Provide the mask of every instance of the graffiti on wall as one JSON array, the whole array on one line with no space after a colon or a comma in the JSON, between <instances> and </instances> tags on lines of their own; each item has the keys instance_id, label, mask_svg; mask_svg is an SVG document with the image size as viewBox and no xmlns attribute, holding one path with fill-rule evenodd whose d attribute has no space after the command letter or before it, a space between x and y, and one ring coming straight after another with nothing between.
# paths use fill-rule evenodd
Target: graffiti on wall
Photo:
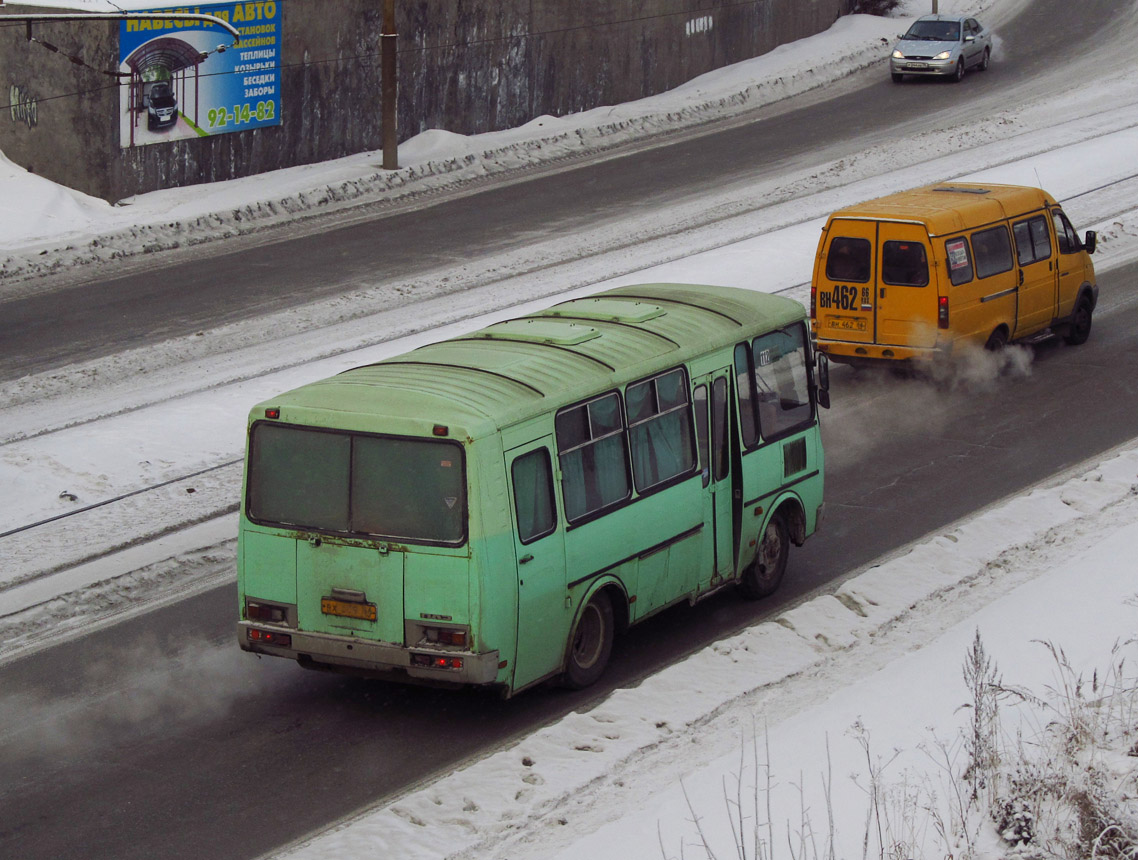
<instances>
[{"instance_id":1,"label":"graffiti on wall","mask_svg":"<svg viewBox=\"0 0 1138 860\"><path fill-rule=\"evenodd\" d=\"M11 85L9 95L10 115L13 122L23 123L29 128L34 128L38 123L38 100L30 94L28 90L17 85Z\"/></svg>"}]
</instances>

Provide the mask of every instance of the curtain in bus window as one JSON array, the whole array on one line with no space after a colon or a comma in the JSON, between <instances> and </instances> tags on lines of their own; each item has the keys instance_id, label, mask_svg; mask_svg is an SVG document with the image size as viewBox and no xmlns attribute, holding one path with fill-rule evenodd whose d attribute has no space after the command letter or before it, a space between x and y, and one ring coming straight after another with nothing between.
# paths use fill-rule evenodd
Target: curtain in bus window
<instances>
[{"instance_id":1,"label":"curtain in bus window","mask_svg":"<svg viewBox=\"0 0 1138 860\"><path fill-rule=\"evenodd\" d=\"M709 486L711 472L710 465L710 449L708 415L708 403L707 386L702 384L696 386L693 393L693 397L696 425L696 434L703 487Z\"/></svg>"},{"instance_id":2,"label":"curtain in bus window","mask_svg":"<svg viewBox=\"0 0 1138 860\"><path fill-rule=\"evenodd\" d=\"M463 450L452 443L410 439L356 436L352 467L352 507L353 531L402 539L450 543L461 542L465 535L465 504Z\"/></svg>"},{"instance_id":3,"label":"curtain in bus window","mask_svg":"<svg viewBox=\"0 0 1138 860\"><path fill-rule=\"evenodd\" d=\"M757 391L760 434L766 439L777 438L809 424L814 417L809 392L809 380L803 326L794 326L786 330L773 332L756 338L753 342L754 377Z\"/></svg>"},{"instance_id":4,"label":"curtain in bus window","mask_svg":"<svg viewBox=\"0 0 1138 860\"><path fill-rule=\"evenodd\" d=\"M567 519L572 522L627 497L629 493L626 444L619 397L614 393L563 411L556 417L555 424L562 475L563 495Z\"/></svg>"},{"instance_id":5,"label":"curtain in bus window","mask_svg":"<svg viewBox=\"0 0 1138 860\"><path fill-rule=\"evenodd\" d=\"M548 452L543 448L539 448L515 459L511 467L519 540L525 543L552 532L555 527L555 516L551 467Z\"/></svg>"},{"instance_id":6,"label":"curtain in bus window","mask_svg":"<svg viewBox=\"0 0 1138 860\"><path fill-rule=\"evenodd\" d=\"M711 413L713 476L715 481L720 481L727 477L729 469L728 422L728 411L727 384L725 378L719 377L713 381Z\"/></svg>"},{"instance_id":7,"label":"curtain in bus window","mask_svg":"<svg viewBox=\"0 0 1138 860\"><path fill-rule=\"evenodd\" d=\"M348 530L350 437L345 434L307 430L279 424L258 423L254 426L250 446L248 485L248 513L253 519L301 527L343 532Z\"/></svg>"},{"instance_id":8,"label":"curtain in bus window","mask_svg":"<svg viewBox=\"0 0 1138 860\"><path fill-rule=\"evenodd\" d=\"M626 391L626 407L629 419L629 434L634 477L637 490L641 492L694 469L694 457L686 380L683 370L678 369L662 376L629 386Z\"/></svg>"}]
</instances>

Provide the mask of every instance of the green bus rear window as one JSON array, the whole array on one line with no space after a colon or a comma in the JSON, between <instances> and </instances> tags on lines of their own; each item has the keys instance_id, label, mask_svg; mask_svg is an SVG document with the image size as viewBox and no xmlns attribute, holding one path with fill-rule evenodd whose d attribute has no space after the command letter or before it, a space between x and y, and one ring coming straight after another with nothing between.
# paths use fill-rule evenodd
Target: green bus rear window
<instances>
[{"instance_id":1,"label":"green bus rear window","mask_svg":"<svg viewBox=\"0 0 1138 860\"><path fill-rule=\"evenodd\" d=\"M250 439L247 487L247 513L251 520L292 527L427 543L461 544L466 536L466 502L463 448L452 442L346 433L259 422L254 425Z\"/></svg>"}]
</instances>

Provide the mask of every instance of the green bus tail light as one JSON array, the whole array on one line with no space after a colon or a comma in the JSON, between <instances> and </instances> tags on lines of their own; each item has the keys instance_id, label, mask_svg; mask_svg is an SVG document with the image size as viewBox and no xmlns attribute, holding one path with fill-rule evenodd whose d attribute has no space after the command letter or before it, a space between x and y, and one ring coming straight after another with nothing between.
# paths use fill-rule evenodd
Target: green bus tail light
<instances>
[{"instance_id":1,"label":"green bus tail light","mask_svg":"<svg viewBox=\"0 0 1138 860\"><path fill-rule=\"evenodd\" d=\"M253 628L248 630L248 637L249 641L268 645L273 645L281 647L291 647L291 635L278 632L261 630Z\"/></svg>"},{"instance_id":2,"label":"green bus tail light","mask_svg":"<svg viewBox=\"0 0 1138 860\"><path fill-rule=\"evenodd\" d=\"M433 644L439 644L463 648L467 648L467 632L463 630L451 628L440 628L426 627L423 630L425 640Z\"/></svg>"},{"instance_id":3,"label":"green bus tail light","mask_svg":"<svg viewBox=\"0 0 1138 860\"><path fill-rule=\"evenodd\" d=\"M463 658L446 655L436 655L417 653L412 653L410 657L411 666L436 669L459 670L463 669Z\"/></svg>"},{"instance_id":4,"label":"green bus tail light","mask_svg":"<svg viewBox=\"0 0 1138 860\"><path fill-rule=\"evenodd\" d=\"M251 600L246 600L246 616L247 620L265 623L282 624L287 622L287 611L285 607Z\"/></svg>"}]
</instances>

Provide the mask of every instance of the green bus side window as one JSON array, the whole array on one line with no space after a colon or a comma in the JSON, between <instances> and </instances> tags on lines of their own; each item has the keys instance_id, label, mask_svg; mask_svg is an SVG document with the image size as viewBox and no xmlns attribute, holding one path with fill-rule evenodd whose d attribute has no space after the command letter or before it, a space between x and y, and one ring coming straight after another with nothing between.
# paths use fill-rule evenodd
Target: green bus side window
<instances>
[{"instance_id":1,"label":"green bus side window","mask_svg":"<svg viewBox=\"0 0 1138 860\"><path fill-rule=\"evenodd\" d=\"M805 335L801 324L754 338L753 344L754 379L757 393L760 433L769 441L803 429L813 422L814 417L810 394Z\"/></svg>"},{"instance_id":2,"label":"green bus side window","mask_svg":"<svg viewBox=\"0 0 1138 860\"><path fill-rule=\"evenodd\" d=\"M643 492L693 470L695 465L687 381L683 369L675 369L659 376L627 386L626 405L629 422L629 434L634 478L637 490Z\"/></svg>"},{"instance_id":3,"label":"green bus side window","mask_svg":"<svg viewBox=\"0 0 1138 860\"><path fill-rule=\"evenodd\" d=\"M619 396L612 393L561 411L555 420L566 519L572 523L630 496L627 447Z\"/></svg>"}]
</instances>

